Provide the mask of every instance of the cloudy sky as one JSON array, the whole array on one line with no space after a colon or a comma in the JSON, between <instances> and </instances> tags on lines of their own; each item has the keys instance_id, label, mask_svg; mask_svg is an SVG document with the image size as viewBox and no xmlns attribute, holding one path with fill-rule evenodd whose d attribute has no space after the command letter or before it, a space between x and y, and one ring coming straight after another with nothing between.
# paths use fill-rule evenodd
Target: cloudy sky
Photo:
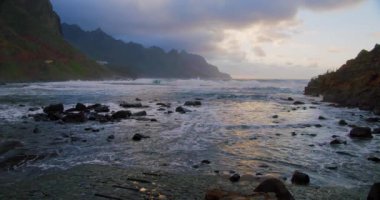
<instances>
[{"instance_id":1,"label":"cloudy sky","mask_svg":"<svg viewBox=\"0 0 380 200\"><path fill-rule=\"evenodd\" d=\"M139 42L147 46L157 45L167 50L174 48L203 55L211 63L219 67L221 71L229 73L235 78L272 78L307 79L331 69L336 69L348 59L355 57L361 49L372 49L376 43L380 43L380 1L376 0L106 0L52 0L54 8L61 17L62 21L71 24L77 24L86 30L92 30L99 27L111 35L122 40Z\"/></svg>"}]
</instances>

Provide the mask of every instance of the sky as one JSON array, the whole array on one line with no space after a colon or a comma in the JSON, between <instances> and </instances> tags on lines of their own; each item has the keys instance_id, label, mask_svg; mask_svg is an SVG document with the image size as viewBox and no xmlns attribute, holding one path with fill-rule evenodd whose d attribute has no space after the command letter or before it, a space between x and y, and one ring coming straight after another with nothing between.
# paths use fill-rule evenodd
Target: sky
<instances>
[{"instance_id":1,"label":"sky","mask_svg":"<svg viewBox=\"0 0 380 200\"><path fill-rule=\"evenodd\" d=\"M308 79L324 72L337 69L349 59L354 58L363 49L371 50L376 43L380 43L380 0L374 0L106 0L51 0L55 11L60 15L61 21L70 24L77 24L86 30L93 30L99 28L118 39L137 42L149 47L155 45L167 50L174 49L184 50L204 56L208 62L216 66L222 71L231 74L233 78L252 79Z\"/></svg>"}]
</instances>

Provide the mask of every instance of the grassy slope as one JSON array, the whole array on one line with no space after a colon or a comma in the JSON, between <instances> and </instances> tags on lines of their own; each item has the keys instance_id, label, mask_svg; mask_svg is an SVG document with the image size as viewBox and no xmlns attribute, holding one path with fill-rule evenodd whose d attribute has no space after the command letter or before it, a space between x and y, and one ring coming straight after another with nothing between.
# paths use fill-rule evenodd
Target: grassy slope
<instances>
[{"instance_id":1,"label":"grassy slope","mask_svg":"<svg viewBox=\"0 0 380 200\"><path fill-rule=\"evenodd\" d=\"M0 81L42 81L57 80L80 79L94 79L109 76L110 72L101 66L90 60L68 44L62 37L60 31L60 22L59 18L52 9L51 3L47 0L32 1L24 0L0 0Z\"/></svg>"}]
</instances>

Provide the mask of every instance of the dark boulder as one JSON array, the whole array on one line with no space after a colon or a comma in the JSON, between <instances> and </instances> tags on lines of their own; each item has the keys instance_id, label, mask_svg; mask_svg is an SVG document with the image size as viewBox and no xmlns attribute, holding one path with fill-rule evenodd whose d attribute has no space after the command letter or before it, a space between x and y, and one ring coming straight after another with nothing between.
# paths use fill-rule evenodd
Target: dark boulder
<instances>
[{"instance_id":1,"label":"dark boulder","mask_svg":"<svg viewBox=\"0 0 380 200\"><path fill-rule=\"evenodd\" d=\"M78 113L70 113L66 115L62 118L63 121L67 123L83 123L87 121L87 119L86 115L82 112Z\"/></svg>"},{"instance_id":2,"label":"dark boulder","mask_svg":"<svg viewBox=\"0 0 380 200\"><path fill-rule=\"evenodd\" d=\"M86 105L85 105L81 103L77 103L75 107L76 110L79 111L86 111L87 109Z\"/></svg>"},{"instance_id":3,"label":"dark boulder","mask_svg":"<svg viewBox=\"0 0 380 200\"><path fill-rule=\"evenodd\" d=\"M49 113L47 116L49 120L54 121L56 121L61 119L65 116L61 113Z\"/></svg>"},{"instance_id":4,"label":"dark boulder","mask_svg":"<svg viewBox=\"0 0 380 200\"><path fill-rule=\"evenodd\" d=\"M61 103L59 104L52 104L48 106L43 109L43 112L47 114L58 113L63 113L64 109L64 105Z\"/></svg>"},{"instance_id":5,"label":"dark boulder","mask_svg":"<svg viewBox=\"0 0 380 200\"><path fill-rule=\"evenodd\" d=\"M374 128L372 133L375 134L380 134L380 128Z\"/></svg>"},{"instance_id":6,"label":"dark boulder","mask_svg":"<svg viewBox=\"0 0 380 200\"><path fill-rule=\"evenodd\" d=\"M327 119L323 116L319 116L318 119L321 120L325 120Z\"/></svg>"},{"instance_id":7,"label":"dark boulder","mask_svg":"<svg viewBox=\"0 0 380 200\"><path fill-rule=\"evenodd\" d=\"M377 163L380 162L380 158L373 156L369 157L368 156L367 160L372 161Z\"/></svg>"},{"instance_id":8,"label":"dark boulder","mask_svg":"<svg viewBox=\"0 0 380 200\"><path fill-rule=\"evenodd\" d=\"M204 164L210 164L212 163L208 160L202 160L201 163Z\"/></svg>"},{"instance_id":9,"label":"dark boulder","mask_svg":"<svg viewBox=\"0 0 380 200\"><path fill-rule=\"evenodd\" d=\"M371 131L371 129L367 127L355 127L350 131L349 135L351 138L366 139L374 138L373 137Z\"/></svg>"},{"instance_id":10,"label":"dark boulder","mask_svg":"<svg viewBox=\"0 0 380 200\"><path fill-rule=\"evenodd\" d=\"M367 200L380 200L380 183L374 183L371 188L367 197Z\"/></svg>"},{"instance_id":11,"label":"dark boulder","mask_svg":"<svg viewBox=\"0 0 380 200\"><path fill-rule=\"evenodd\" d=\"M88 110L93 110L98 113L106 112L110 112L110 110L108 106L100 104L94 104L87 107Z\"/></svg>"},{"instance_id":12,"label":"dark boulder","mask_svg":"<svg viewBox=\"0 0 380 200\"><path fill-rule=\"evenodd\" d=\"M126 110L121 110L123 111L117 111L116 113L112 114L112 118L115 119L125 119L129 118L132 114L130 111Z\"/></svg>"},{"instance_id":13,"label":"dark boulder","mask_svg":"<svg viewBox=\"0 0 380 200\"><path fill-rule=\"evenodd\" d=\"M294 200L294 198L290 192L288 190L282 181L274 178L270 178L266 180L265 180L257 186L254 190L254 192L265 193L275 193L278 200Z\"/></svg>"},{"instance_id":14,"label":"dark boulder","mask_svg":"<svg viewBox=\"0 0 380 200\"><path fill-rule=\"evenodd\" d=\"M295 105L304 105L305 103L300 101L296 101L292 104Z\"/></svg>"},{"instance_id":15,"label":"dark boulder","mask_svg":"<svg viewBox=\"0 0 380 200\"><path fill-rule=\"evenodd\" d=\"M310 183L310 179L308 175L304 173L299 171L295 171L292 176L291 181L293 184L302 185L308 185Z\"/></svg>"},{"instance_id":16,"label":"dark boulder","mask_svg":"<svg viewBox=\"0 0 380 200\"><path fill-rule=\"evenodd\" d=\"M232 175L229 179L231 182L238 182L240 179L240 175L236 173Z\"/></svg>"},{"instance_id":17,"label":"dark boulder","mask_svg":"<svg viewBox=\"0 0 380 200\"><path fill-rule=\"evenodd\" d=\"M150 138L149 136L145 136L141 134L135 134L132 138L133 141L142 141L140 140Z\"/></svg>"},{"instance_id":18,"label":"dark boulder","mask_svg":"<svg viewBox=\"0 0 380 200\"><path fill-rule=\"evenodd\" d=\"M192 112L190 110L185 108L181 106L177 107L175 111L179 113L184 114L188 112Z\"/></svg>"},{"instance_id":19,"label":"dark boulder","mask_svg":"<svg viewBox=\"0 0 380 200\"><path fill-rule=\"evenodd\" d=\"M272 118L276 119L280 117L278 115L274 115L273 114Z\"/></svg>"},{"instance_id":20,"label":"dark boulder","mask_svg":"<svg viewBox=\"0 0 380 200\"><path fill-rule=\"evenodd\" d=\"M124 102L120 104L121 107L126 108L142 108L143 107L141 103L128 103Z\"/></svg>"},{"instance_id":21,"label":"dark boulder","mask_svg":"<svg viewBox=\"0 0 380 200\"><path fill-rule=\"evenodd\" d=\"M341 120L337 123L341 126L345 126L349 124L345 121L345 120Z\"/></svg>"},{"instance_id":22,"label":"dark boulder","mask_svg":"<svg viewBox=\"0 0 380 200\"><path fill-rule=\"evenodd\" d=\"M141 111L139 112L133 113L132 116L141 117L142 116L146 116L147 114L147 112L145 111Z\"/></svg>"},{"instance_id":23,"label":"dark boulder","mask_svg":"<svg viewBox=\"0 0 380 200\"><path fill-rule=\"evenodd\" d=\"M184 105L187 106L201 106L202 105L201 101L186 101Z\"/></svg>"},{"instance_id":24,"label":"dark boulder","mask_svg":"<svg viewBox=\"0 0 380 200\"><path fill-rule=\"evenodd\" d=\"M287 100L289 101L293 101L295 100L291 97L288 97Z\"/></svg>"}]
</instances>

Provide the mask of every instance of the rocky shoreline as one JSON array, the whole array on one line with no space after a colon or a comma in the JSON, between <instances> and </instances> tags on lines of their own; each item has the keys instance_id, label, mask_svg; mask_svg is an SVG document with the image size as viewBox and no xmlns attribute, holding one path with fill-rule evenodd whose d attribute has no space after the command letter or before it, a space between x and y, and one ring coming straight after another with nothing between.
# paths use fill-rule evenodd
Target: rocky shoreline
<instances>
[{"instance_id":1,"label":"rocky shoreline","mask_svg":"<svg viewBox=\"0 0 380 200\"><path fill-rule=\"evenodd\" d=\"M362 50L355 59L350 60L336 71L330 72L312 79L308 84L303 93L307 95L317 96L322 95L324 101L336 103L341 106L353 107L357 107L364 110L372 110L375 114L380 115L380 45L378 44L370 51Z\"/></svg>"},{"instance_id":2,"label":"rocky shoreline","mask_svg":"<svg viewBox=\"0 0 380 200\"><path fill-rule=\"evenodd\" d=\"M323 187L312 184L317 177L308 174L303 171L295 170L291 176L274 175L258 172L248 174L231 171L225 171L220 168L210 168L211 172L203 173L197 170L214 164L215 160L207 158L196 162L186 173L165 171L160 168L153 171L142 168L128 168L116 165L85 165L81 164L64 170L43 171L40 175L12 182L0 181L0 199L65 199L69 198L78 199L132 199L197 199L284 199L364 199L367 195L376 197L379 191L378 183L374 185L372 190L370 185L355 188L333 187ZM79 127L83 133L101 133L105 126L113 126L117 123L133 121L145 123L145 126L151 128L168 116L188 116L209 103L201 98L194 98L194 100L178 102L162 102L157 100L145 101L137 98L133 101L125 102L119 102L117 107L111 107L105 104L87 104L77 103L72 106L68 106L61 103L47 105L43 107L30 107L20 104L27 112L23 119L29 129L33 127L31 134L37 135L49 129ZM60 152L26 153L27 144L18 140L6 140L0 139L0 170L22 170L24 166L45 159L59 157ZM378 129L357 126L342 119L334 122L335 126L348 128L347 136L332 135L329 140L321 143L309 144L315 146L325 146L341 149L351 144L347 140L358 141L370 141L380 133ZM314 99L305 100L289 97L280 100L289 106L284 113L318 109L321 103ZM65 132L61 137L52 139L59 144L63 141L77 145L91 142L80 136ZM155 135L130 131L134 135L127 136L131 143L141 144L152 139ZM325 128L323 122L334 121L328 116L314 116L320 123L312 124L302 124L303 128ZM285 117L283 113L274 113L267 117L276 125ZM290 132L292 138L301 137L317 137L316 133ZM115 142L116 136L109 132L101 138L109 143ZM374 124L380 122L380 118L360 116L362 120ZM373 156L366 158L369 162L378 163L380 158ZM328 170L337 170L342 166L334 165L325 165ZM259 168L270 168L265 164L261 164ZM276 137L283 137L281 133L276 133ZM36 125L42 123L40 127Z\"/></svg>"},{"instance_id":3,"label":"rocky shoreline","mask_svg":"<svg viewBox=\"0 0 380 200\"><path fill-rule=\"evenodd\" d=\"M248 175L242 175L238 182L229 180L230 175L221 172L217 174L209 175L203 175L195 173L189 173L175 174L162 171L154 171L138 168L122 168L115 166L93 165L80 165L67 170L58 170L53 172L49 172L37 177L31 177L15 183L9 184L0 183L0 199L111 199L132 199L136 200L141 199L155 199L159 200L170 199L196 199L217 200L238 199L247 200L252 199L256 200L273 199L287 200L294 199L300 200L305 199L316 199L321 200L326 199L365 199L367 194L375 195L373 199L378 199L379 185L374 185L371 190L370 187L353 188L333 187L323 187L295 185L290 185L285 183L278 179L271 177L256 177Z\"/></svg>"}]
</instances>

